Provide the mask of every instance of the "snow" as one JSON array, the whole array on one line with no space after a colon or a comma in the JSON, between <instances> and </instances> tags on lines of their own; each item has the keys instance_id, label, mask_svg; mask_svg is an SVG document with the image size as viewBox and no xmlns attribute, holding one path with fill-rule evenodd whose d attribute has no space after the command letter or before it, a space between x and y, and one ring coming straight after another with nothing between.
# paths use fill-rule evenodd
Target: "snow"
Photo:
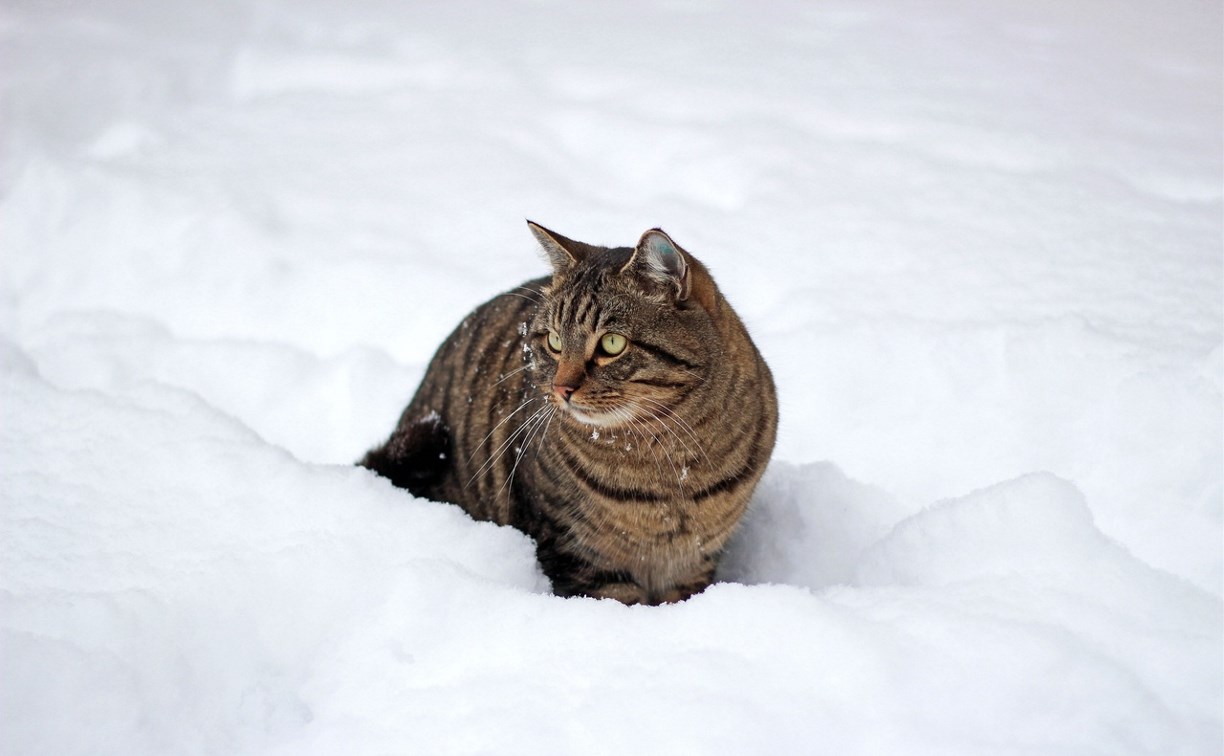
<instances>
[{"instance_id":1,"label":"snow","mask_svg":"<svg viewBox=\"0 0 1224 756\"><path fill-rule=\"evenodd\" d=\"M1167 3L666 3L607 6L524 0L495 4L250 0L68 4L27 0L0 8L0 556L0 753L660 753L1224 753L1224 99L1220 5L1190 0ZM550 596L526 537L409 496L350 463L389 432L438 343L476 303L545 270L524 217L585 241L626 245L658 225L711 268L773 367L782 405L778 450L715 586L686 603L656 609Z\"/></svg>"}]
</instances>

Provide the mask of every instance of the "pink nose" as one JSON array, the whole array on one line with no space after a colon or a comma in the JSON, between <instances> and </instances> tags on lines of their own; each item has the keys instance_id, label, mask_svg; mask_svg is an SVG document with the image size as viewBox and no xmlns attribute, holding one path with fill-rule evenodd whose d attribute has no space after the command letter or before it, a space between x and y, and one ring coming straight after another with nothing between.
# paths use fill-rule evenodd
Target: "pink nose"
<instances>
[{"instance_id":1,"label":"pink nose","mask_svg":"<svg viewBox=\"0 0 1224 756\"><path fill-rule=\"evenodd\" d=\"M560 397L564 401L569 402L572 395L577 390L577 386L553 383L553 392Z\"/></svg>"}]
</instances>

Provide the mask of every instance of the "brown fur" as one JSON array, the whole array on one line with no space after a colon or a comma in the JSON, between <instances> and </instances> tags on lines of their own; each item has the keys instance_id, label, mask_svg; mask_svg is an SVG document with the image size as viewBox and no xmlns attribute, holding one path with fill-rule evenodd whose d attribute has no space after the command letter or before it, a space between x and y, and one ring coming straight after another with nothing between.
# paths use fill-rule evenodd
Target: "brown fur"
<instances>
[{"instance_id":1,"label":"brown fur","mask_svg":"<svg viewBox=\"0 0 1224 756\"><path fill-rule=\"evenodd\" d=\"M369 452L361 463L421 497L458 504L476 518L515 526L536 539L539 559L557 594L611 597L628 604L679 601L704 589L712 580L720 554L744 512L772 451L776 430L776 398L770 371L705 267L657 228L645 233L636 248L605 248L580 243L530 224L554 266L554 276L529 282L480 306L463 321L437 351L418 390L386 444ZM605 333L623 334L628 343L618 355L608 354L600 345ZM564 344L558 353L549 347L550 330Z\"/></svg>"}]
</instances>

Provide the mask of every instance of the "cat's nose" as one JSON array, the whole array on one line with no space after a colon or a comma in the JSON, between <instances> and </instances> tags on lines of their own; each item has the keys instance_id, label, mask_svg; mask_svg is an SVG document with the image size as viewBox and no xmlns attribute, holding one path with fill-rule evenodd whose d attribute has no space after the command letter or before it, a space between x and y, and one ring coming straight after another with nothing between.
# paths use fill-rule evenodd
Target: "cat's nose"
<instances>
[{"instance_id":1,"label":"cat's nose","mask_svg":"<svg viewBox=\"0 0 1224 756\"><path fill-rule=\"evenodd\" d=\"M553 392L564 401L569 402L571 397L578 387L572 385L553 383Z\"/></svg>"}]
</instances>

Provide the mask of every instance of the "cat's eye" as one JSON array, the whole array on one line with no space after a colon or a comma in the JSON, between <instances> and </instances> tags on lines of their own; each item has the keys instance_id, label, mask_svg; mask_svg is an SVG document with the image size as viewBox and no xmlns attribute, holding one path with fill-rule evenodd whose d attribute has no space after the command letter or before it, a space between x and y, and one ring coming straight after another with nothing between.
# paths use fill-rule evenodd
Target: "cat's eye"
<instances>
[{"instance_id":1,"label":"cat's eye","mask_svg":"<svg viewBox=\"0 0 1224 756\"><path fill-rule=\"evenodd\" d=\"M600 341L600 347L608 356L616 356L623 352L627 344L626 338L621 334L609 332L603 335Z\"/></svg>"},{"instance_id":2,"label":"cat's eye","mask_svg":"<svg viewBox=\"0 0 1224 756\"><path fill-rule=\"evenodd\" d=\"M554 352L560 353L562 347L562 341L560 335L553 331L549 331L547 338L548 347Z\"/></svg>"}]
</instances>

